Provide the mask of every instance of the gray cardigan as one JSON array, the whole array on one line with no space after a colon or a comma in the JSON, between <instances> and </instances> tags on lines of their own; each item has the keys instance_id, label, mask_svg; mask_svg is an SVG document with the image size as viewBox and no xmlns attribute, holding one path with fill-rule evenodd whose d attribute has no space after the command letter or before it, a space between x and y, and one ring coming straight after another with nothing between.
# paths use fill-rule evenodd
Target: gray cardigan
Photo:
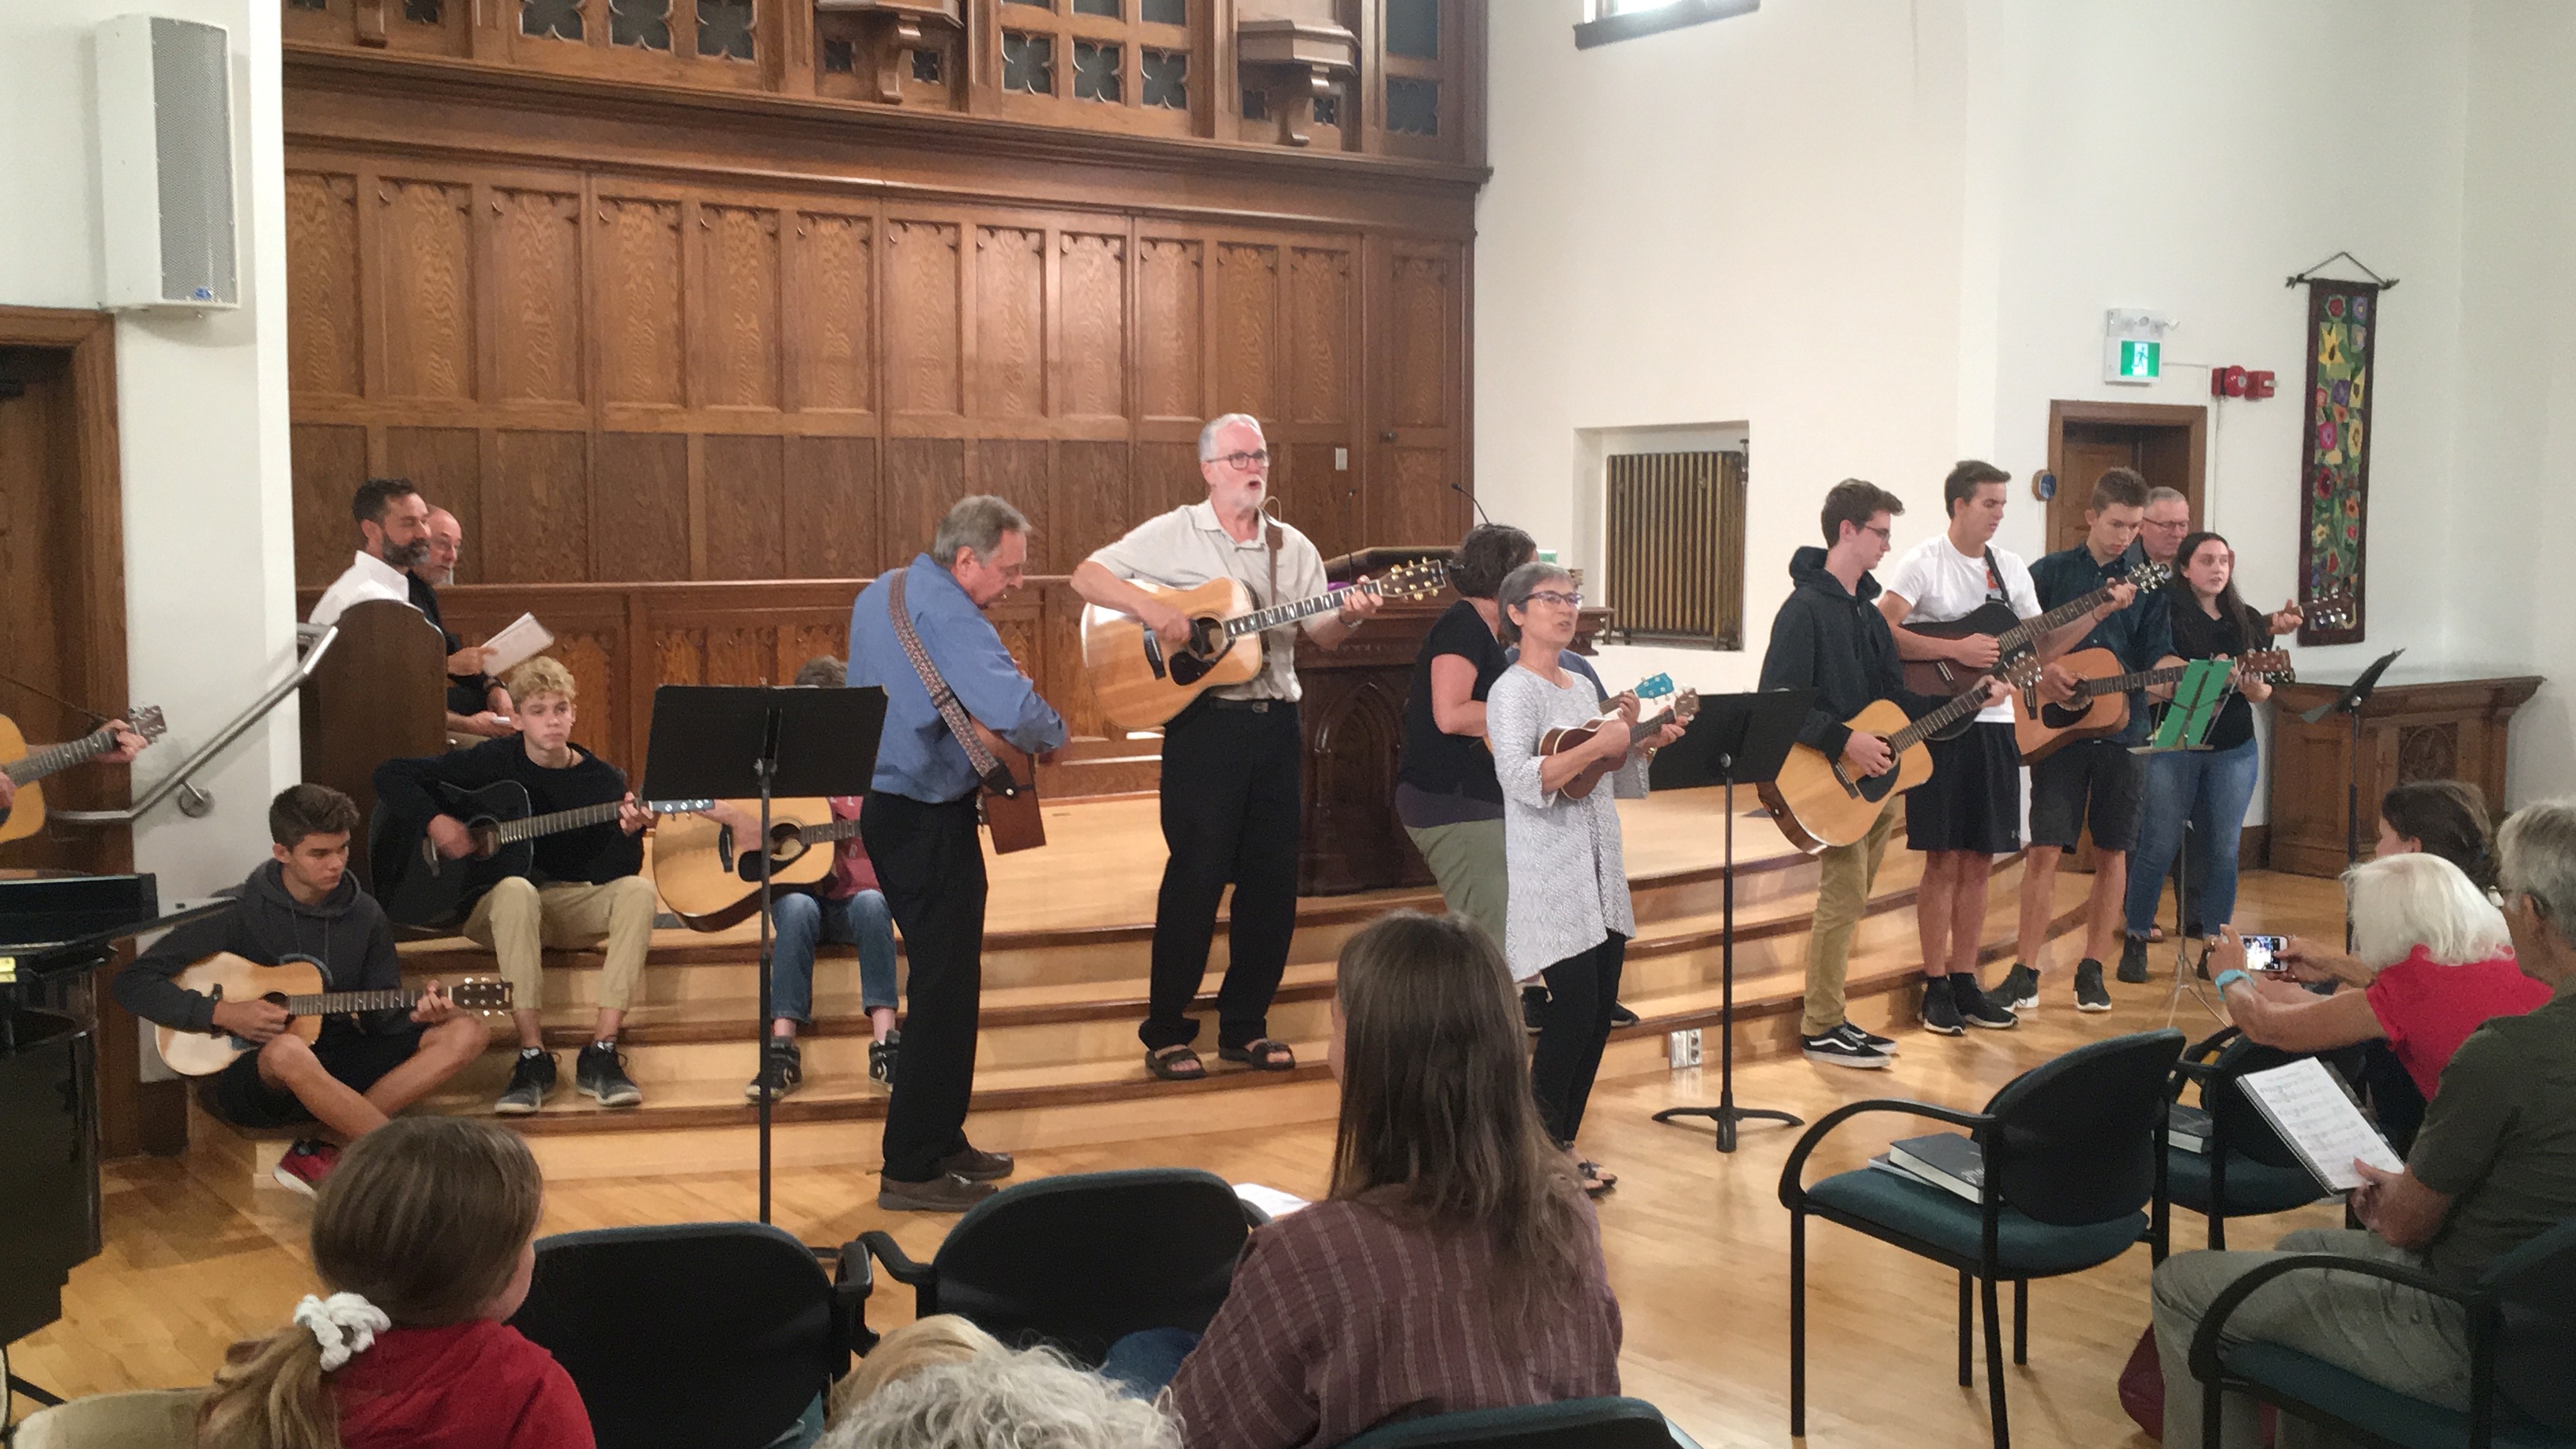
<instances>
[{"instance_id":1,"label":"gray cardigan","mask_svg":"<svg viewBox=\"0 0 2576 1449\"><path fill-rule=\"evenodd\" d=\"M1599 693L1590 681L1571 669L1562 689L1517 663L1492 685L1487 702L1487 736L1505 798L1508 892L1506 955L1514 980L1528 981L1550 966L1599 946L1612 932L1632 937L1636 933L1614 797L1637 798L1646 794L1646 761L1634 756L1609 778L1613 787L1577 800L1540 790L1538 743L1549 729L1582 725L1603 713Z\"/></svg>"}]
</instances>

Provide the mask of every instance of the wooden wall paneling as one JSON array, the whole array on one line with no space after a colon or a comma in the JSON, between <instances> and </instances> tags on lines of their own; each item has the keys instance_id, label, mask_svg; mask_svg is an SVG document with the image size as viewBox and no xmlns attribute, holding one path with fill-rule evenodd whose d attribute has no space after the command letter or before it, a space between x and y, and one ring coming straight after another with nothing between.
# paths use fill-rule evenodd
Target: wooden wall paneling
<instances>
[{"instance_id":1,"label":"wooden wall paneling","mask_svg":"<svg viewBox=\"0 0 2576 1449\"><path fill-rule=\"evenodd\" d=\"M1456 514L1465 501L1448 489L1453 454L1445 447L1394 447L1386 450L1388 465L1378 507L1372 509L1372 545L1454 544L1465 532Z\"/></svg>"},{"instance_id":2,"label":"wooden wall paneling","mask_svg":"<svg viewBox=\"0 0 2576 1449\"><path fill-rule=\"evenodd\" d=\"M872 575L889 563L879 555L883 537L878 518L877 440L873 437L835 436L798 436L787 438L784 496L786 575L793 578L845 578Z\"/></svg>"},{"instance_id":3,"label":"wooden wall paneling","mask_svg":"<svg viewBox=\"0 0 2576 1449\"><path fill-rule=\"evenodd\" d=\"M471 427L387 427L383 431L382 459L385 475L408 478L431 504L455 514L464 538L455 581L459 583L480 583L487 572L482 552L491 542L484 528L481 436ZM359 478L340 480L341 529L345 532L355 527L345 511Z\"/></svg>"},{"instance_id":4,"label":"wooden wall paneling","mask_svg":"<svg viewBox=\"0 0 2576 1449\"><path fill-rule=\"evenodd\" d=\"M490 233L488 297L495 401L584 402L583 315L587 309L583 267L582 206L580 190L492 185L484 190Z\"/></svg>"},{"instance_id":5,"label":"wooden wall paneling","mask_svg":"<svg viewBox=\"0 0 2576 1449\"><path fill-rule=\"evenodd\" d=\"M590 494L590 565L587 576L599 580L677 581L691 577L687 438L677 433L601 432L594 441L595 485Z\"/></svg>"},{"instance_id":6,"label":"wooden wall paneling","mask_svg":"<svg viewBox=\"0 0 2576 1449\"><path fill-rule=\"evenodd\" d=\"M1050 509L1051 531L1046 543L1047 572L1068 574L1092 552L1124 534L1146 515L1133 509L1131 479L1133 451L1128 443L1069 440L1055 444L1054 492ZM1030 572L1040 571L1033 561Z\"/></svg>"},{"instance_id":7,"label":"wooden wall paneling","mask_svg":"<svg viewBox=\"0 0 2576 1449\"><path fill-rule=\"evenodd\" d=\"M351 172L290 170L286 185L289 373L291 392L300 398L357 397L364 392L364 335L360 294L358 178Z\"/></svg>"},{"instance_id":8,"label":"wooden wall paneling","mask_svg":"<svg viewBox=\"0 0 2576 1449\"><path fill-rule=\"evenodd\" d=\"M1064 420L1115 420L1122 436L1130 410L1128 238L1123 227L1115 231L1095 225L1088 229L1068 227L1057 232L1054 254L1056 312L1060 320L1053 332L1056 416Z\"/></svg>"},{"instance_id":9,"label":"wooden wall paneling","mask_svg":"<svg viewBox=\"0 0 2576 1449\"><path fill-rule=\"evenodd\" d=\"M367 473L366 440L364 427L300 423L290 426L290 460L297 583L324 587L348 567L358 540L350 512L351 494Z\"/></svg>"},{"instance_id":10,"label":"wooden wall paneling","mask_svg":"<svg viewBox=\"0 0 2576 1449\"><path fill-rule=\"evenodd\" d=\"M1201 238L1140 229L1138 237L1138 326L1139 418L1197 425L1206 415L1205 243Z\"/></svg>"},{"instance_id":11,"label":"wooden wall paneling","mask_svg":"<svg viewBox=\"0 0 2576 1449\"><path fill-rule=\"evenodd\" d=\"M1281 516L1301 528L1327 559L1369 546L1355 469L1335 466L1337 450L1347 459L1352 450L1334 442L1273 443L1274 467L1283 471L1273 487Z\"/></svg>"},{"instance_id":12,"label":"wooden wall paneling","mask_svg":"<svg viewBox=\"0 0 2576 1449\"><path fill-rule=\"evenodd\" d=\"M385 396L466 401L476 396L476 362L472 185L455 179L387 174L376 181L376 219L383 262L378 305L387 366Z\"/></svg>"},{"instance_id":13,"label":"wooden wall paneling","mask_svg":"<svg viewBox=\"0 0 2576 1449\"><path fill-rule=\"evenodd\" d=\"M1081 556L1066 557L1066 542L1062 535L1051 457L1054 445L1044 440L987 438L968 444L972 471L960 493L989 493L1010 501L1030 519L1032 530L1027 568L1029 573L1068 573Z\"/></svg>"},{"instance_id":14,"label":"wooden wall paneling","mask_svg":"<svg viewBox=\"0 0 2576 1449\"><path fill-rule=\"evenodd\" d=\"M1456 269L1446 249L1398 244L1391 252L1391 328L1389 360L1389 424L1401 427L1448 427L1449 349Z\"/></svg>"},{"instance_id":15,"label":"wooden wall paneling","mask_svg":"<svg viewBox=\"0 0 2576 1449\"><path fill-rule=\"evenodd\" d=\"M1290 248L1288 274L1289 316L1287 405L1281 421L1301 423L1345 423L1350 419L1355 385L1356 261L1352 247L1294 246Z\"/></svg>"},{"instance_id":16,"label":"wooden wall paneling","mask_svg":"<svg viewBox=\"0 0 2576 1449\"><path fill-rule=\"evenodd\" d=\"M677 407L686 401L685 311L681 238L681 203L675 198L599 189L591 213L596 232L591 300L600 346L600 401L605 405Z\"/></svg>"},{"instance_id":17,"label":"wooden wall paneling","mask_svg":"<svg viewBox=\"0 0 2576 1449\"><path fill-rule=\"evenodd\" d=\"M820 210L798 210L792 216L788 312L789 406L800 411L845 414L875 413L874 221L872 216Z\"/></svg>"},{"instance_id":18,"label":"wooden wall paneling","mask_svg":"<svg viewBox=\"0 0 2576 1449\"><path fill-rule=\"evenodd\" d=\"M702 303L693 312L689 402L696 407L780 410L783 400L780 379L783 348L781 218L776 208L708 200L697 202L694 237L700 250L690 293Z\"/></svg>"},{"instance_id":19,"label":"wooden wall paneling","mask_svg":"<svg viewBox=\"0 0 2576 1449\"><path fill-rule=\"evenodd\" d=\"M976 222L971 295L965 305L971 318L973 394L970 410L978 419L1036 419L1048 414L1047 375L1049 305L1045 227L1009 220L989 219Z\"/></svg>"},{"instance_id":20,"label":"wooden wall paneling","mask_svg":"<svg viewBox=\"0 0 2576 1449\"><path fill-rule=\"evenodd\" d=\"M1136 447L1135 484L1128 527L1175 507L1206 499L1206 487L1196 457L1195 428L1188 441L1140 441Z\"/></svg>"},{"instance_id":21,"label":"wooden wall paneling","mask_svg":"<svg viewBox=\"0 0 2576 1449\"><path fill-rule=\"evenodd\" d=\"M956 419L964 413L963 289L969 276L961 256L963 223L955 219L889 214L883 229L884 317L888 422L904 418Z\"/></svg>"},{"instance_id":22,"label":"wooden wall paneling","mask_svg":"<svg viewBox=\"0 0 2576 1449\"><path fill-rule=\"evenodd\" d=\"M880 549L881 568L901 567L929 548L937 524L954 501L971 490L965 487L965 443L953 438L888 437L884 443L879 515L885 532Z\"/></svg>"},{"instance_id":23,"label":"wooden wall paneling","mask_svg":"<svg viewBox=\"0 0 2576 1449\"><path fill-rule=\"evenodd\" d=\"M590 561L589 437L583 432L501 428L490 433L484 470L492 485L486 492L487 537L484 552L494 577L525 582L575 582L588 578Z\"/></svg>"},{"instance_id":24,"label":"wooden wall paneling","mask_svg":"<svg viewBox=\"0 0 2576 1449\"><path fill-rule=\"evenodd\" d=\"M1213 245L1216 260L1212 281L1209 416L1241 411L1267 421L1277 417L1284 347L1280 318L1281 247L1273 242L1219 238Z\"/></svg>"},{"instance_id":25,"label":"wooden wall paneling","mask_svg":"<svg viewBox=\"0 0 2576 1449\"><path fill-rule=\"evenodd\" d=\"M785 439L775 436L708 434L704 440L706 486L705 533L707 542L705 577L725 579L767 579L787 576Z\"/></svg>"}]
</instances>

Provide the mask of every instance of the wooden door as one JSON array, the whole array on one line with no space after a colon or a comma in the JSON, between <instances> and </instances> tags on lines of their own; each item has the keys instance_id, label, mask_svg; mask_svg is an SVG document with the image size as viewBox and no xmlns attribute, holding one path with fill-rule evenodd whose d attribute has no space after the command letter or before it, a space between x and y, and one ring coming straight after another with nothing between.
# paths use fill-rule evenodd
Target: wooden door
<instances>
[{"instance_id":1,"label":"wooden door","mask_svg":"<svg viewBox=\"0 0 2576 1449\"><path fill-rule=\"evenodd\" d=\"M2048 505L2047 548L2058 551L2080 543L2086 528L2084 517L2096 480L2111 467L2127 467L2141 474L2150 488L2171 487L2186 495L2196 528L2206 519L2204 471L2207 411L2205 407L2060 401L2052 402L2048 466L2059 482L2056 493Z\"/></svg>"}]
</instances>

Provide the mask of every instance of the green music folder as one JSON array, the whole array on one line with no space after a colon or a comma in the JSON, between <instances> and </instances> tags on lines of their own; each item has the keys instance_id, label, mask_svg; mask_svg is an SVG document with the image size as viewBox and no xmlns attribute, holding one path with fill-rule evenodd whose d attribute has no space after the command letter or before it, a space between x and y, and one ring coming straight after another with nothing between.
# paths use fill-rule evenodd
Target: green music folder
<instances>
[{"instance_id":1,"label":"green music folder","mask_svg":"<svg viewBox=\"0 0 2576 1449\"><path fill-rule=\"evenodd\" d=\"M2226 694L2233 664L2226 660L2211 659L2190 662L2177 684L2174 699L2145 748L2152 750L2199 748Z\"/></svg>"}]
</instances>

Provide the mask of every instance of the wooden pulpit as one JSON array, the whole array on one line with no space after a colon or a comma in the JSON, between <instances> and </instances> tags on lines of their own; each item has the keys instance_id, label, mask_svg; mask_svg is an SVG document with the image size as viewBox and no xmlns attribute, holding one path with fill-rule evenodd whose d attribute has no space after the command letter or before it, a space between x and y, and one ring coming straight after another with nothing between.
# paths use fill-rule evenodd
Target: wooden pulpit
<instances>
[{"instance_id":1,"label":"wooden pulpit","mask_svg":"<svg viewBox=\"0 0 2576 1449\"><path fill-rule=\"evenodd\" d=\"M2493 810L2501 810L2506 780L2508 725L2513 713L2536 693L2542 678L2480 669L2408 668L2401 659L2362 706L2358 785L2360 850L2364 859L2371 855L2378 802L2396 784L2422 779L2459 779L2479 786ZM2338 697L2352 678L2348 672L2325 681L2277 686L2268 833L2270 869L2312 876L2335 877L2345 868L2347 777L2353 742L2352 719L2332 714L2311 725L2299 716Z\"/></svg>"},{"instance_id":2,"label":"wooden pulpit","mask_svg":"<svg viewBox=\"0 0 2576 1449\"><path fill-rule=\"evenodd\" d=\"M303 780L335 787L355 800L360 813L360 836L353 844L351 868L370 890L365 832L374 810L373 773L387 759L429 756L445 751L445 642L442 633L409 603L372 599L352 606L339 617L339 636L300 692Z\"/></svg>"}]
</instances>

